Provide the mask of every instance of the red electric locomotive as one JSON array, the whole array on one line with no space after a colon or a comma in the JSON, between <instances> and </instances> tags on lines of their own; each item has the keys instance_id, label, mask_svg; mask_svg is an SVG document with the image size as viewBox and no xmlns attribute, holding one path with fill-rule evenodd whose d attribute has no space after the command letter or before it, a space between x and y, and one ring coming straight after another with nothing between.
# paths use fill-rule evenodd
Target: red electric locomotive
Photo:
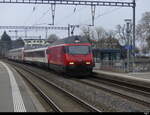
<instances>
[{"instance_id":1,"label":"red electric locomotive","mask_svg":"<svg viewBox=\"0 0 150 115\"><path fill-rule=\"evenodd\" d=\"M93 56L91 48L91 45L87 39L83 37L79 36L72 36L67 38L61 39L55 42L50 46L48 48L46 51L48 62L48 64L49 68L64 72L69 73L75 73L75 75L79 74L80 75L86 75L91 73L94 66Z\"/></svg>"}]
</instances>

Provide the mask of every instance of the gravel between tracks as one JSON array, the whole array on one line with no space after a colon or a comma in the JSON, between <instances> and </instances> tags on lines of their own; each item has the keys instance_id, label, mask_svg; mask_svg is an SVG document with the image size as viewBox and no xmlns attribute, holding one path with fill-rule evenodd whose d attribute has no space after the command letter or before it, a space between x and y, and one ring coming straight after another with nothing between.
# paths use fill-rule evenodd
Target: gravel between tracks
<instances>
[{"instance_id":1,"label":"gravel between tracks","mask_svg":"<svg viewBox=\"0 0 150 115\"><path fill-rule=\"evenodd\" d=\"M87 101L92 104L104 111L109 111L126 112L148 112L150 111L150 107L146 107L142 105L130 101L115 95L113 95L107 92L105 92L89 86L87 85L82 84L78 82L77 82L70 78L66 78L62 77L62 75L55 74L53 73L47 72L38 68L29 67L34 71L34 70L40 73L40 74L44 74L46 77L46 78L55 83L68 90L72 93L73 93L77 96L81 97L83 100Z\"/></svg>"}]
</instances>

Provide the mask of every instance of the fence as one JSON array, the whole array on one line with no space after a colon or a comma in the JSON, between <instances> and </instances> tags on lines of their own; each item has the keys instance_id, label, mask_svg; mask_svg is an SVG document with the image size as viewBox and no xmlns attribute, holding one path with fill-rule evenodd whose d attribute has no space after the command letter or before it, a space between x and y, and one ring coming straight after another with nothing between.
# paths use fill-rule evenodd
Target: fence
<instances>
[{"instance_id":1,"label":"fence","mask_svg":"<svg viewBox=\"0 0 150 115\"><path fill-rule=\"evenodd\" d=\"M94 69L106 70L111 71L121 72L125 72L126 70L126 68L123 60L102 60L100 61L95 63L95 68Z\"/></svg>"},{"instance_id":2,"label":"fence","mask_svg":"<svg viewBox=\"0 0 150 115\"><path fill-rule=\"evenodd\" d=\"M148 60L135 60L134 71L135 72L150 72L150 59L146 59Z\"/></svg>"},{"instance_id":3,"label":"fence","mask_svg":"<svg viewBox=\"0 0 150 115\"><path fill-rule=\"evenodd\" d=\"M95 59L95 68L93 69L104 70L110 71L121 72L127 72L127 60L103 60ZM140 60L136 59L134 65L131 61L130 63L130 67L129 71L132 72L132 71L135 72L150 72L150 59L148 60Z\"/></svg>"}]
</instances>

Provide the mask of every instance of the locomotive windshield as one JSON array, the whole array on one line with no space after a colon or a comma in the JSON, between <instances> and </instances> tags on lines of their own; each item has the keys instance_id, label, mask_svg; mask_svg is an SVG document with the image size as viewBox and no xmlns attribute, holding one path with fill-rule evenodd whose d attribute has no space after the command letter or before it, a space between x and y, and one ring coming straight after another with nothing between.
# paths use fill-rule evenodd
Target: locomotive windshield
<instances>
[{"instance_id":1,"label":"locomotive windshield","mask_svg":"<svg viewBox=\"0 0 150 115\"><path fill-rule=\"evenodd\" d=\"M88 46L68 46L67 49L67 53L72 54L89 54L90 52L90 47Z\"/></svg>"}]
</instances>

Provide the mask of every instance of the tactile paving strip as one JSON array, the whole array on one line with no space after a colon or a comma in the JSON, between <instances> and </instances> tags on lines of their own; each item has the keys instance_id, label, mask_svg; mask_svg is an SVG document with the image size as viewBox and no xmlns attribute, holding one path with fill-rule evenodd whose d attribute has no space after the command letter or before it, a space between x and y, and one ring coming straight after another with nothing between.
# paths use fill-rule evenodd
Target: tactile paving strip
<instances>
[{"instance_id":1,"label":"tactile paving strip","mask_svg":"<svg viewBox=\"0 0 150 115\"><path fill-rule=\"evenodd\" d=\"M5 67L1 64L0 65L0 71L7 71Z\"/></svg>"}]
</instances>

